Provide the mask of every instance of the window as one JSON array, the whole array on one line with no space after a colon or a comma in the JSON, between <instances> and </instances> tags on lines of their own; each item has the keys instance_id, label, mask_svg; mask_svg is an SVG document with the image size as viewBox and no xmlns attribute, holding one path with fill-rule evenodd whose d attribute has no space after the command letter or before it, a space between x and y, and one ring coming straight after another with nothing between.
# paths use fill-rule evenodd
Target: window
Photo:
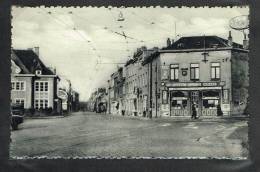
<instances>
[{"instance_id":1,"label":"window","mask_svg":"<svg viewBox=\"0 0 260 172\"><path fill-rule=\"evenodd\" d=\"M44 109L49 107L49 94L48 90L49 92L49 86L48 88L49 84L48 81L35 81L35 99L34 106L36 109L40 109L40 108Z\"/></svg>"},{"instance_id":2,"label":"window","mask_svg":"<svg viewBox=\"0 0 260 172\"><path fill-rule=\"evenodd\" d=\"M16 98L18 99L15 99L15 103L18 104L19 104L23 105L24 108L24 105L25 100L20 98Z\"/></svg>"},{"instance_id":3,"label":"window","mask_svg":"<svg viewBox=\"0 0 260 172\"><path fill-rule=\"evenodd\" d=\"M48 81L35 81L35 91L38 92L38 91L43 92L48 92Z\"/></svg>"},{"instance_id":4,"label":"window","mask_svg":"<svg viewBox=\"0 0 260 172\"><path fill-rule=\"evenodd\" d=\"M199 80L199 64L197 63L195 64L191 64L190 67L190 79L193 80Z\"/></svg>"},{"instance_id":5,"label":"window","mask_svg":"<svg viewBox=\"0 0 260 172\"><path fill-rule=\"evenodd\" d=\"M171 65L170 66L170 79L173 80L178 81L179 71L179 64L173 64Z\"/></svg>"},{"instance_id":6,"label":"window","mask_svg":"<svg viewBox=\"0 0 260 172\"><path fill-rule=\"evenodd\" d=\"M12 83L11 81L12 90L19 91L25 91L25 82L23 81L13 81Z\"/></svg>"},{"instance_id":7,"label":"window","mask_svg":"<svg viewBox=\"0 0 260 172\"><path fill-rule=\"evenodd\" d=\"M42 73L42 71L40 70L36 70L35 73L37 75L41 75Z\"/></svg>"},{"instance_id":8,"label":"window","mask_svg":"<svg viewBox=\"0 0 260 172\"><path fill-rule=\"evenodd\" d=\"M48 100L46 99L36 99L35 102L34 107L35 105L35 109L44 109L48 108Z\"/></svg>"},{"instance_id":9,"label":"window","mask_svg":"<svg viewBox=\"0 0 260 172\"><path fill-rule=\"evenodd\" d=\"M220 78L220 63L211 63L211 79L214 80L219 80Z\"/></svg>"}]
</instances>

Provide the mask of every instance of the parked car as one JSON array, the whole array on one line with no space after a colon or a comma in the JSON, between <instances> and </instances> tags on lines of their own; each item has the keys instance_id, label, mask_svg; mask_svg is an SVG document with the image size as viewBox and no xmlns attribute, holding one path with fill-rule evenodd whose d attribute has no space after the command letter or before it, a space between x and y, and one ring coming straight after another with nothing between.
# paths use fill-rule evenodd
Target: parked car
<instances>
[{"instance_id":1,"label":"parked car","mask_svg":"<svg viewBox=\"0 0 260 172\"><path fill-rule=\"evenodd\" d=\"M14 115L11 111L11 126L13 130L17 130L18 129L18 125L22 123L23 123L23 119L24 121L23 116L18 115Z\"/></svg>"},{"instance_id":2,"label":"parked car","mask_svg":"<svg viewBox=\"0 0 260 172\"><path fill-rule=\"evenodd\" d=\"M15 115L19 115L23 116L24 114L24 108L23 104L16 104L12 103L11 106L11 110L14 116Z\"/></svg>"},{"instance_id":3,"label":"parked car","mask_svg":"<svg viewBox=\"0 0 260 172\"><path fill-rule=\"evenodd\" d=\"M24 117L23 119L24 111L24 106L21 104L11 104L11 126L13 130L17 130L18 129L18 125L22 123L23 123Z\"/></svg>"}]
</instances>

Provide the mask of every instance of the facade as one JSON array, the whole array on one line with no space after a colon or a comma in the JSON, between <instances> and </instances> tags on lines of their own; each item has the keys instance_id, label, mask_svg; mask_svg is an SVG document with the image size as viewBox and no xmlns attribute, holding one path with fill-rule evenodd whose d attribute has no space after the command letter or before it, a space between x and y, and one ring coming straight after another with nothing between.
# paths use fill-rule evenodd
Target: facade
<instances>
[{"instance_id":1,"label":"facade","mask_svg":"<svg viewBox=\"0 0 260 172\"><path fill-rule=\"evenodd\" d=\"M119 67L117 71L112 74L110 79L108 82L109 87L108 88L108 113L117 114L121 114L122 110L126 109L125 108L125 71L123 67Z\"/></svg>"},{"instance_id":2,"label":"facade","mask_svg":"<svg viewBox=\"0 0 260 172\"><path fill-rule=\"evenodd\" d=\"M90 98L89 99L87 105L88 103L88 110L94 112L100 113L102 112L106 112L107 110L108 102L107 104L108 100L107 95L106 88L100 87L102 88L99 88L91 94Z\"/></svg>"},{"instance_id":3,"label":"facade","mask_svg":"<svg viewBox=\"0 0 260 172\"><path fill-rule=\"evenodd\" d=\"M219 115L219 108L223 113L226 116L236 113L242 113L247 103L249 78L248 77L248 52L246 44L244 46L234 43L230 34L229 38L225 39L215 36L206 36L184 37L162 49L154 53L142 63L149 68L149 104L150 110L153 116L165 115L174 116L191 116L191 105L195 103L198 108L198 114L202 116L215 116Z\"/></svg>"},{"instance_id":4,"label":"facade","mask_svg":"<svg viewBox=\"0 0 260 172\"><path fill-rule=\"evenodd\" d=\"M11 99L12 103L18 103L24 105L25 110L45 110L49 112L56 112L58 107L57 96L57 83L59 82L59 78L54 71L44 65L44 63L40 60L39 55L39 48L36 47L35 49L21 50L12 50L11 55L12 68L11 79L12 90L11 93Z\"/></svg>"},{"instance_id":5,"label":"facade","mask_svg":"<svg viewBox=\"0 0 260 172\"><path fill-rule=\"evenodd\" d=\"M148 99L149 91L148 93L149 87L148 88L149 78L149 73L148 68L147 66L143 66L142 64L146 57L147 57L153 52L158 49L157 48L151 49L147 49L146 47L142 47L138 49L134 55L133 58L128 61L127 62L125 66L126 75L125 80L125 92L126 90L125 98L126 114L131 115L140 116L144 116L147 114L148 110Z\"/></svg>"}]
</instances>

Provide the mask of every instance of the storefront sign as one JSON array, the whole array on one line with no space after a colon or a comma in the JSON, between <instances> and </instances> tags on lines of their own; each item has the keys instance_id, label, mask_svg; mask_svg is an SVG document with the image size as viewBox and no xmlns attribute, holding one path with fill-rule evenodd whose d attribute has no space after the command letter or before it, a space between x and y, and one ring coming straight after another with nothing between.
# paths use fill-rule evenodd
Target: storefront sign
<instances>
[{"instance_id":1,"label":"storefront sign","mask_svg":"<svg viewBox=\"0 0 260 172\"><path fill-rule=\"evenodd\" d=\"M169 87L213 87L223 85L223 83L219 82L181 82L177 83L166 83L166 86Z\"/></svg>"}]
</instances>

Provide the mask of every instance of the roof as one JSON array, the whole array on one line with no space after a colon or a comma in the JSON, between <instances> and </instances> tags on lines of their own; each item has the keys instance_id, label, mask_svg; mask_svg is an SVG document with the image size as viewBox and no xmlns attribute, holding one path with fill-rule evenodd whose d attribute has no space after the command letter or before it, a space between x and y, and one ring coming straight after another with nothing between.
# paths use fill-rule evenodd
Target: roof
<instances>
[{"instance_id":1,"label":"roof","mask_svg":"<svg viewBox=\"0 0 260 172\"><path fill-rule=\"evenodd\" d=\"M36 69L41 69L42 71L42 75L55 75L50 69L46 67L42 61L40 59L36 53L32 50L13 50L13 51L16 56L13 56L12 59L16 64L17 65L22 69L22 73L29 73L34 74Z\"/></svg>"},{"instance_id":2,"label":"roof","mask_svg":"<svg viewBox=\"0 0 260 172\"><path fill-rule=\"evenodd\" d=\"M214 48L223 48L230 47L229 43L228 45L228 40L217 36L192 36L190 37L182 37L178 40L169 46L165 48L162 48L162 50L174 50L191 49L195 49ZM243 49L243 46L237 43L234 43L233 41L232 47L235 48L239 48Z\"/></svg>"},{"instance_id":3,"label":"roof","mask_svg":"<svg viewBox=\"0 0 260 172\"><path fill-rule=\"evenodd\" d=\"M199 51L203 49L209 49L209 48L214 50L215 47L216 51L218 48L231 48L231 47L228 42L230 42L227 40L217 36L192 36L188 37L182 37L178 40L169 46L162 48L161 50L195 50L197 49ZM160 54L159 50L154 52L146 58L142 64L143 65L147 64L148 63L154 59ZM232 44L232 48L243 49L244 51L243 45L233 42Z\"/></svg>"}]
</instances>

